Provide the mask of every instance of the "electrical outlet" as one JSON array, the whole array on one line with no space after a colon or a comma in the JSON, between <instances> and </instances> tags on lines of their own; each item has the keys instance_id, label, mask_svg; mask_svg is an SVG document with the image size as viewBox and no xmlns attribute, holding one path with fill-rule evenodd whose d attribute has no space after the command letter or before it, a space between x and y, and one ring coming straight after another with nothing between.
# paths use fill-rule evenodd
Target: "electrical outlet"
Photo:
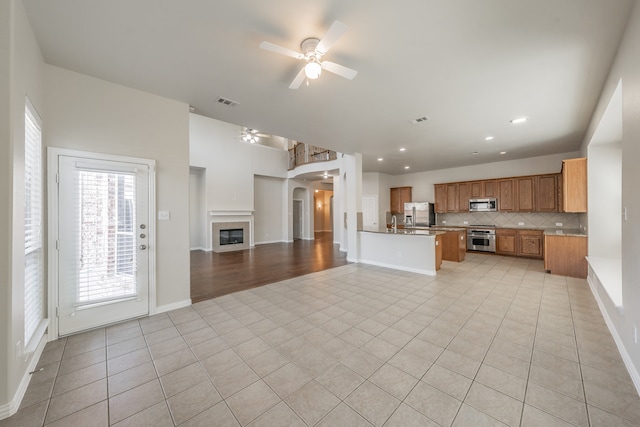
<instances>
[{"instance_id":1,"label":"electrical outlet","mask_svg":"<svg viewBox=\"0 0 640 427\"><path fill-rule=\"evenodd\" d=\"M523 226L526 224L523 222L518 222L518 226Z\"/></svg>"},{"instance_id":2,"label":"electrical outlet","mask_svg":"<svg viewBox=\"0 0 640 427\"><path fill-rule=\"evenodd\" d=\"M556 227L562 227L563 225L563 223L561 222L557 222L555 223Z\"/></svg>"},{"instance_id":3,"label":"electrical outlet","mask_svg":"<svg viewBox=\"0 0 640 427\"><path fill-rule=\"evenodd\" d=\"M443 219L442 224L446 224L447 222L448 221L444 220Z\"/></svg>"},{"instance_id":4,"label":"electrical outlet","mask_svg":"<svg viewBox=\"0 0 640 427\"><path fill-rule=\"evenodd\" d=\"M627 207L625 207L627 206L623 207L623 217L624 221L627 221Z\"/></svg>"},{"instance_id":5,"label":"electrical outlet","mask_svg":"<svg viewBox=\"0 0 640 427\"><path fill-rule=\"evenodd\" d=\"M466 225L468 224L468 221L463 221L463 224Z\"/></svg>"}]
</instances>

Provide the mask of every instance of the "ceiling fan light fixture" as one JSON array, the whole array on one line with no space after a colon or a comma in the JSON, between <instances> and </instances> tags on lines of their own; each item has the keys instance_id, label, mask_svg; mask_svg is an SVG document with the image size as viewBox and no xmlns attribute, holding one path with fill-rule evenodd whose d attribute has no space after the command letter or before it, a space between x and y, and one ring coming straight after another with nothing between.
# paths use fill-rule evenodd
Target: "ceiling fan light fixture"
<instances>
[{"instance_id":1,"label":"ceiling fan light fixture","mask_svg":"<svg viewBox=\"0 0 640 427\"><path fill-rule=\"evenodd\" d=\"M304 68L306 77L309 79L316 79L321 75L321 71L322 69L320 63L314 60L312 60L306 64Z\"/></svg>"}]
</instances>

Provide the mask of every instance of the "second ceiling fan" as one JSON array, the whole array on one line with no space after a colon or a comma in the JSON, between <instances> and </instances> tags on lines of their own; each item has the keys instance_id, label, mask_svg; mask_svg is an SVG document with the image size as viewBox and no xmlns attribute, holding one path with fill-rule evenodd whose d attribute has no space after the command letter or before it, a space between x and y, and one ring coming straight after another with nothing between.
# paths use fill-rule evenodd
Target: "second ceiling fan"
<instances>
[{"instance_id":1,"label":"second ceiling fan","mask_svg":"<svg viewBox=\"0 0 640 427\"><path fill-rule=\"evenodd\" d=\"M323 69L340 76L351 80L356 76L357 71L330 61L322 61L322 57L347 29L345 24L336 20L321 39L313 38L308 38L302 41L300 47L302 52L297 52L287 48L265 41L260 44L260 48L269 51L292 57L292 58L305 60L306 64L298 73L289 86L290 89L298 89L305 79L314 79L320 76Z\"/></svg>"}]
</instances>

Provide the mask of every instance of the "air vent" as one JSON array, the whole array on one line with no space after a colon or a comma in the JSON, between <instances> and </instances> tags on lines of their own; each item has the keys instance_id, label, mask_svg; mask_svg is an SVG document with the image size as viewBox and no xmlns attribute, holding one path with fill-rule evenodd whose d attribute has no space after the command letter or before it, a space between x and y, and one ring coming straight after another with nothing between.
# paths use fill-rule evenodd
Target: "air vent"
<instances>
[{"instance_id":1,"label":"air vent","mask_svg":"<svg viewBox=\"0 0 640 427\"><path fill-rule=\"evenodd\" d=\"M239 104L237 103L239 102L234 101L221 97L220 96L217 100L217 102L222 104L226 106L233 107Z\"/></svg>"},{"instance_id":2,"label":"air vent","mask_svg":"<svg viewBox=\"0 0 640 427\"><path fill-rule=\"evenodd\" d=\"M429 119L428 118L427 116L424 116L410 121L410 123L415 124L417 124L425 122Z\"/></svg>"}]
</instances>

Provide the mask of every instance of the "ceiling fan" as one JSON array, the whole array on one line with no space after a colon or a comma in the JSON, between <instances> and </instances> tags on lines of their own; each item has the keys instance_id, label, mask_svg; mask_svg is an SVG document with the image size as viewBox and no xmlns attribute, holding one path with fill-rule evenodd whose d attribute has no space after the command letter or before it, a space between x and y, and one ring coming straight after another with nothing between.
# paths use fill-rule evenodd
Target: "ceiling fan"
<instances>
[{"instance_id":1,"label":"ceiling fan","mask_svg":"<svg viewBox=\"0 0 640 427\"><path fill-rule=\"evenodd\" d=\"M256 129L247 128L243 127L241 131L241 138L244 142L248 142L252 144L258 142L260 137L265 138L270 137L270 135L259 133L260 132Z\"/></svg>"},{"instance_id":2,"label":"ceiling fan","mask_svg":"<svg viewBox=\"0 0 640 427\"><path fill-rule=\"evenodd\" d=\"M321 39L313 38L308 38L302 41L300 46L301 52L297 52L287 48L265 41L262 42L259 47L265 50L284 55L297 59L304 59L306 63L293 80L288 88L297 90L305 79L315 79L319 77L323 69L340 76L351 80L356 76L357 71L330 61L322 61L321 58L342 35L347 30L347 26L343 23L336 20Z\"/></svg>"}]
</instances>

